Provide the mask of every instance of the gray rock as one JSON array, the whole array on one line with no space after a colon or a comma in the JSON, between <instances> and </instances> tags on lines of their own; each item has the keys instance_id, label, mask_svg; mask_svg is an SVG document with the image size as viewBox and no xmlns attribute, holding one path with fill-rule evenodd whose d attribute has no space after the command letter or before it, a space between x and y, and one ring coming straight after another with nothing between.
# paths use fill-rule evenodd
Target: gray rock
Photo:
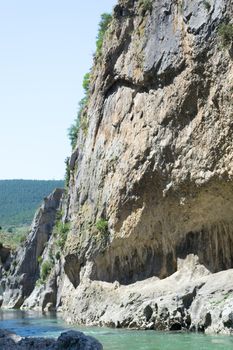
<instances>
[{"instance_id":1,"label":"gray rock","mask_svg":"<svg viewBox=\"0 0 233 350\"><path fill-rule=\"evenodd\" d=\"M233 298L232 287L233 270L222 271L212 275L202 264L201 266L198 259L195 255L190 255L184 260L179 260L178 271L172 275L162 280L154 277L125 286L121 285L116 289L114 283L109 283L98 281L92 281L84 279L80 285L63 305L64 316L69 322L82 323L89 325L99 325L119 328L124 327L140 329L150 329L171 331L180 330L203 331L201 332L212 333L233 334L232 317Z\"/></svg>"},{"instance_id":2,"label":"gray rock","mask_svg":"<svg viewBox=\"0 0 233 350\"><path fill-rule=\"evenodd\" d=\"M54 349L67 349L74 350L78 349L82 350L102 350L103 348L101 344L95 339L94 338L89 336L85 336L83 333L75 331L71 331L64 333L58 338L57 343Z\"/></svg>"},{"instance_id":3,"label":"gray rock","mask_svg":"<svg viewBox=\"0 0 233 350\"><path fill-rule=\"evenodd\" d=\"M52 339L34 338L23 338L16 336L16 335L4 330L0 330L0 346L1 350L35 350L47 349L48 350L61 350L65 349L70 350L102 350L103 348L101 344L97 340L92 337L84 335L82 332L74 331L70 331L62 333L57 340Z\"/></svg>"},{"instance_id":4,"label":"gray rock","mask_svg":"<svg viewBox=\"0 0 233 350\"><path fill-rule=\"evenodd\" d=\"M11 268L9 276L4 282L3 305L12 308L19 308L34 289L36 281L39 276L39 266L38 257L42 255L46 245L51 235L55 220L58 207L59 207L61 198L63 193L63 189L56 189L51 195L45 198L44 202L35 215L30 232L27 238L25 245L18 250L16 256L13 257L11 263Z\"/></svg>"}]
</instances>

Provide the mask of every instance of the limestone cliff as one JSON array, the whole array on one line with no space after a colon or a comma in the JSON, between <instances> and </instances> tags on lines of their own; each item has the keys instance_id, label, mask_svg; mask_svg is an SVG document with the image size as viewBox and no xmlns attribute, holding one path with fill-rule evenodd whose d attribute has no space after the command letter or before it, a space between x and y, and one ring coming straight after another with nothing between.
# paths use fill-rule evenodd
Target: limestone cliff
<instances>
[{"instance_id":1,"label":"limestone cliff","mask_svg":"<svg viewBox=\"0 0 233 350\"><path fill-rule=\"evenodd\" d=\"M112 22L106 34L101 56L96 58L91 77L90 97L84 116L89 128L80 129L77 145L70 159L70 181L66 198L63 202L63 222L70 222L70 230L59 260L55 265L46 285L56 284L56 291L49 300L50 304L66 313L66 319L83 323L146 327L160 329L192 328L231 332L233 328L232 307L233 303L232 290L228 280L233 271L219 272L233 267L233 153L232 148L233 108L232 104L233 92L232 37L227 48L223 47L219 27L223 24L231 25L233 6L231 0L152 0L120 0L114 9ZM41 290L37 287L30 298L24 303L24 307L46 307ZM189 269L180 271L180 261L191 256L194 262ZM216 284L216 289L210 291L212 282L215 278L225 282L224 293L220 293L220 286ZM213 309L218 310L217 319L211 329ZM201 306L200 302L202 290L206 297L206 304ZM212 292L217 294L212 305L208 297ZM97 300L99 308L92 307ZM142 307L147 299L149 304ZM52 246L55 238L50 239ZM121 295L128 295L122 300Z\"/></svg>"},{"instance_id":2,"label":"limestone cliff","mask_svg":"<svg viewBox=\"0 0 233 350\"><path fill-rule=\"evenodd\" d=\"M164 278L177 270L177 257L183 258L189 253L195 253L212 273L232 267L233 263L232 229L233 199L232 177L233 173L232 132L232 99L233 77L232 62L229 52L221 47L218 29L220 23L228 21L232 14L232 5L230 1L210 1L208 9L203 0L191 1L120 1L114 10L114 18L108 32L101 59L97 61L92 74L91 95L87 113L89 124L87 135L81 134L70 165L73 172L70 183L68 212L73 228L67 243L66 271L75 270L70 279L75 287L79 283L80 275L88 267L88 273L91 279L128 284L154 275ZM106 235L96 232L95 224L101 217L108 222L108 231Z\"/></svg>"},{"instance_id":3,"label":"limestone cliff","mask_svg":"<svg viewBox=\"0 0 233 350\"><path fill-rule=\"evenodd\" d=\"M24 245L19 248L17 252L8 257L8 261L1 268L3 274L1 280L1 290L3 290L3 306L14 308L19 308L31 293L35 287L37 279L39 278L39 259L42 255L50 238L63 192L63 189L56 189L52 194L45 198L43 203L36 213L31 227L30 232Z\"/></svg>"}]
</instances>

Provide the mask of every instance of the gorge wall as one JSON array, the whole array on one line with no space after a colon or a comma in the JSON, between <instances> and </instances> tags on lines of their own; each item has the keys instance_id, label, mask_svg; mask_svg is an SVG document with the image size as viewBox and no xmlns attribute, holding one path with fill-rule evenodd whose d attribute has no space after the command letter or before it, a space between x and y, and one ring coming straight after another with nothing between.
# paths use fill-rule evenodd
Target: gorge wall
<instances>
[{"instance_id":1,"label":"gorge wall","mask_svg":"<svg viewBox=\"0 0 233 350\"><path fill-rule=\"evenodd\" d=\"M233 159L232 142L233 120L233 90L232 37L227 47L223 47L219 27L223 24L229 24L232 19L233 5L230 0L163 0L120 0L113 10L113 18L105 36L101 56L96 58L92 69L89 102L82 116L88 123L88 127L79 130L78 141L69 161L70 180L66 195L62 202L63 222L69 222L69 232L65 243L52 267L47 280L41 285L35 287L32 293L21 305L32 308L55 308L64 312L67 320L80 323L165 329L195 328L205 330L232 332L233 323L232 308L233 303L232 288L228 282L233 273ZM43 256L48 258L48 251L57 254L56 236L52 234ZM217 277L219 282L214 293L211 286ZM216 297L208 304L211 293ZM215 310L215 319L209 310ZM201 298L206 304L200 306Z\"/></svg>"},{"instance_id":2,"label":"gorge wall","mask_svg":"<svg viewBox=\"0 0 233 350\"><path fill-rule=\"evenodd\" d=\"M89 128L85 140L81 133L78 144L71 158L72 177L70 183L68 212L74 228L66 244L71 258L66 257L67 271L76 258L77 264L84 265L89 261L94 261L90 278L110 282L117 281L126 284L155 275L164 278L177 270L177 257L183 258L189 253L196 253L201 261L212 273L232 267L232 165L232 61L228 50L222 49L218 29L220 23L227 22L232 12L231 1L211 1L208 9L204 1L151 1L149 7L147 1L122 1L115 7L112 24L108 31L101 59L97 61L92 73L91 96L88 107ZM101 216L108 222L108 236L99 243L93 227ZM75 241L78 247L73 249Z\"/></svg>"}]
</instances>

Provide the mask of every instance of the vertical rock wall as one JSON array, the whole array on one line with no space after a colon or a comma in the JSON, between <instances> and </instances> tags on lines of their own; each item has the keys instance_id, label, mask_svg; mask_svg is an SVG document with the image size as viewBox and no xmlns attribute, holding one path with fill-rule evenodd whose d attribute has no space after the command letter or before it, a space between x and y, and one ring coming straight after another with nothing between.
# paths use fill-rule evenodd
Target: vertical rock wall
<instances>
[{"instance_id":1,"label":"vertical rock wall","mask_svg":"<svg viewBox=\"0 0 233 350\"><path fill-rule=\"evenodd\" d=\"M230 51L222 47L218 27L231 20L232 2L223 0L204 2L205 1L120 1L113 11L113 20L106 36L101 59L97 59L92 72L91 94L88 109L89 128L86 138L81 131L76 149L71 158L72 175L69 193L69 215L73 224L73 230L67 243L66 272L75 287L80 283L80 272L86 266L91 279L120 282L126 284L155 275L164 278L177 270L177 257L183 257L190 253L196 253L203 264L213 272L232 267L233 238L232 231L232 111L232 62ZM108 235L101 235L95 228L100 217L108 222Z\"/></svg>"},{"instance_id":2,"label":"vertical rock wall","mask_svg":"<svg viewBox=\"0 0 233 350\"><path fill-rule=\"evenodd\" d=\"M39 277L40 267L38 258L42 256L48 242L50 238L55 221L57 211L59 207L61 198L63 193L63 189L57 189L50 195L44 199L44 202L35 215L31 228L31 229L24 246L18 249L15 255L10 258L10 269L7 273L6 277L2 279L1 283L4 291L3 296L3 306L13 308L19 308L27 297L31 294Z\"/></svg>"}]
</instances>

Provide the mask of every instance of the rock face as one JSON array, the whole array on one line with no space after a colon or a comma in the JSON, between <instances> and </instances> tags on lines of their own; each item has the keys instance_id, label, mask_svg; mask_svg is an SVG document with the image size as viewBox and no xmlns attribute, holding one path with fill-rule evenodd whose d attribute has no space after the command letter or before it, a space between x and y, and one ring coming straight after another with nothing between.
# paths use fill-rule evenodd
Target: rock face
<instances>
[{"instance_id":1,"label":"rock face","mask_svg":"<svg viewBox=\"0 0 233 350\"><path fill-rule=\"evenodd\" d=\"M72 323L85 323L89 325L97 325L118 328L126 327L131 328L144 329L167 330L171 331L187 329L194 331L229 334L233 333L232 317L233 295L233 287L232 283L233 273L233 269L212 274L202 265L199 264L198 257L191 254L184 260L178 259L178 270L172 275L162 280L156 277L154 277L125 286L121 285L117 282L113 283L86 280L73 294L66 302L63 306L63 310L68 310L65 314L66 319Z\"/></svg>"},{"instance_id":2,"label":"rock face","mask_svg":"<svg viewBox=\"0 0 233 350\"><path fill-rule=\"evenodd\" d=\"M219 26L232 20L232 2L228 0L194 0L172 1L120 0L113 11L113 19L105 37L101 57L96 59L91 75L90 98L82 117L88 121L88 128L80 127L77 145L71 157L69 166L70 182L66 197L63 201L63 221L70 221L70 231L60 256L45 284L41 289L36 288L24 303L24 307L41 308L55 307L64 312L68 321L80 323L173 330L184 328L228 333L232 332L232 288L231 284L233 263L233 157L232 144L233 114L232 96L233 86L233 69L230 44L229 49L222 48ZM54 237L50 237L49 245L53 244ZM181 268L180 260L186 261Z\"/></svg>"},{"instance_id":3,"label":"rock face","mask_svg":"<svg viewBox=\"0 0 233 350\"><path fill-rule=\"evenodd\" d=\"M212 273L233 268L233 186L232 118L233 112L232 100L233 72L232 60L228 50L222 48L218 28L221 23L227 23L232 16L232 2L224 0L209 1L207 7L204 1L152 1L149 6L143 1L124 0L115 7L113 20L105 42L101 59L94 68L88 112L89 126L86 138L80 133L77 147L71 158L71 173L68 214L73 226L66 245L64 270L71 284L69 294L64 292L64 301L71 321L77 319L81 322L98 321L115 298L109 300L103 291L104 307L89 316L90 304L103 282L119 283L133 288L135 282L155 276L161 279L177 275L178 259L183 259L190 254L198 255L199 263ZM97 229L100 217L107 223L109 229L105 232ZM185 323L187 329L193 323L192 319ZM145 295L138 301L137 308L143 302ZM134 300L132 308L134 314L136 305ZM106 322L110 322L110 312L106 318ZM225 304L224 300L220 304L223 311ZM203 328L209 328L209 320ZM199 324L202 316L197 316Z\"/></svg>"},{"instance_id":4,"label":"rock face","mask_svg":"<svg viewBox=\"0 0 233 350\"><path fill-rule=\"evenodd\" d=\"M36 282L39 277L39 257L41 257L52 232L52 230L56 217L57 210L59 206L63 191L62 189L57 189L47 198L45 198L44 202L35 215L27 240L24 246L17 251L16 255L11 258L9 276L1 281L4 292L3 297L3 306L18 308L22 305L25 299L30 295L34 288Z\"/></svg>"},{"instance_id":5,"label":"rock face","mask_svg":"<svg viewBox=\"0 0 233 350\"><path fill-rule=\"evenodd\" d=\"M95 339L93 337L87 336L80 332L74 331L69 331L61 334L57 341L53 339L33 338L22 338L6 331L0 329L0 344L1 350L35 350L45 349L48 350L61 350L65 349L76 350L102 350L103 348L101 344Z\"/></svg>"},{"instance_id":6,"label":"rock face","mask_svg":"<svg viewBox=\"0 0 233 350\"><path fill-rule=\"evenodd\" d=\"M172 1L152 1L150 9L146 9L143 1L120 1L114 11L114 17L103 51L103 57L97 63L93 71L92 93L88 107L89 127L86 139L81 132L76 151L76 168L71 161L72 176L70 183L68 214L73 224L73 230L67 242L67 253L65 257L65 270L72 284L76 287L85 271L91 279L112 282L116 280L125 285L153 276L166 277L177 271L177 258L183 258L190 253L198 255L201 261L212 273L233 267L232 227L233 207L232 172L233 168L232 157L232 61L227 50L221 49L217 27L233 13L230 1L210 1L210 9L206 9L203 1L189 1L181 3ZM107 234L98 232L95 225L102 216L109 226Z\"/></svg>"}]
</instances>

